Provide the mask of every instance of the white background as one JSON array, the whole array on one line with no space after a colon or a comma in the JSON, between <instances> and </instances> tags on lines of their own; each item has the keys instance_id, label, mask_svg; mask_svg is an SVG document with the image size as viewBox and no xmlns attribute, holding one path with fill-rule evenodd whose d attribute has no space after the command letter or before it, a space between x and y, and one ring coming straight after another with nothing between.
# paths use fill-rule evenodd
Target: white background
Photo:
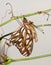
<instances>
[{"instance_id":1,"label":"white background","mask_svg":"<svg viewBox=\"0 0 51 65\"><path fill-rule=\"evenodd\" d=\"M10 9L10 7L8 4L6 7L6 3L8 2L12 5L13 9L13 12L15 16L26 14L31 13L42 10L50 9L51 7L51 0L0 0L0 23L5 21L9 19L10 19L11 15L7 13L10 12L6 10ZM32 54L29 56L32 57L37 56L45 54L48 54L49 53L50 55L51 51L51 27L42 27L43 31L44 29L44 34L43 34L38 30L37 29L38 38L38 42L34 44L34 46ZM44 58L36 60L25 61L21 62L12 63L9 65L19 65L17 64L22 65L27 65L25 64L30 65L44 65L42 64L46 65L44 64L49 65L51 65L51 57L46 57L48 58ZM47 23L45 24L50 23L51 23L51 16L50 16L48 21L45 19L47 19L47 15L42 15L44 14L40 15L37 15L29 17L27 19L32 21L36 24L40 24ZM3 35L5 34L15 30L18 28L18 25L16 21L14 21L2 27L4 31L4 34L3 33L3 31L2 31L0 27L0 33L2 33ZM13 46L9 48L8 52L8 56L15 59L15 58L19 59L17 58L24 58L15 47L13 47ZM3 18L6 12L6 16L3 20L2 18L2 16Z\"/></svg>"}]
</instances>

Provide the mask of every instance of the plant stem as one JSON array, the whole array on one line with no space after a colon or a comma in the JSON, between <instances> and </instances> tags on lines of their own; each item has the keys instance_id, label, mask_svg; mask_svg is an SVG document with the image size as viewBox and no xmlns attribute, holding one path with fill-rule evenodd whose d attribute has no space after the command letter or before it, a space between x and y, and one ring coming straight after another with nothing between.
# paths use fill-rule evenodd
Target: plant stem
<instances>
[{"instance_id":1,"label":"plant stem","mask_svg":"<svg viewBox=\"0 0 51 65\"><path fill-rule=\"evenodd\" d=\"M13 17L6 21L0 24L0 27L5 25L12 21L17 19L18 18L23 18L23 15L19 16L17 16ZM35 15L40 14L39 11L36 12L28 14L25 14L24 17L27 17ZM51 10L51 9L47 9L47 10L42 11L42 13L45 12L50 12Z\"/></svg>"},{"instance_id":2,"label":"plant stem","mask_svg":"<svg viewBox=\"0 0 51 65\"><path fill-rule=\"evenodd\" d=\"M50 57L51 55L51 54L45 54L47 55L43 55L34 57L26 58L14 60L12 60L13 62L17 61L15 62L19 61L23 61L27 60L25 61L29 60L33 60L42 58L46 57Z\"/></svg>"},{"instance_id":3,"label":"plant stem","mask_svg":"<svg viewBox=\"0 0 51 65\"><path fill-rule=\"evenodd\" d=\"M49 26L51 26L51 24L41 24L36 26L40 27Z\"/></svg>"},{"instance_id":4,"label":"plant stem","mask_svg":"<svg viewBox=\"0 0 51 65\"><path fill-rule=\"evenodd\" d=\"M23 61L34 60L47 57L51 57L51 54L44 54L46 55L42 55L34 57L27 58L17 59L16 60L10 59L10 62L5 62L4 65L10 64L12 62L16 62Z\"/></svg>"}]
</instances>

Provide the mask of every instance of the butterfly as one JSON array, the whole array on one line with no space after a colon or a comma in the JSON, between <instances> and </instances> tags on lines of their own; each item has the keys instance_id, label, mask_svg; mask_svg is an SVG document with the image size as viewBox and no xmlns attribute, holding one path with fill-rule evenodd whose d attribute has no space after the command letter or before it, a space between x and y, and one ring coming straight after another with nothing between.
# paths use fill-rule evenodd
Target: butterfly
<instances>
[{"instance_id":1,"label":"butterfly","mask_svg":"<svg viewBox=\"0 0 51 65\"><path fill-rule=\"evenodd\" d=\"M23 24L19 30L17 30L11 34L11 35L10 39L12 44L16 46L20 53L24 56L28 56L32 53L34 42L37 42L38 40L37 34L34 26L33 27L33 22L29 21L24 17L22 23L23 21Z\"/></svg>"}]
</instances>

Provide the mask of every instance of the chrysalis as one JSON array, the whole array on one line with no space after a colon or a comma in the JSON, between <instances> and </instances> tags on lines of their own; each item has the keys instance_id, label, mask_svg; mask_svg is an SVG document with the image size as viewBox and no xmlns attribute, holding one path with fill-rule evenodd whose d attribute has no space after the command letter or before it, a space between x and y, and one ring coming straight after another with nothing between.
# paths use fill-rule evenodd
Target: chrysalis
<instances>
[{"instance_id":1,"label":"chrysalis","mask_svg":"<svg viewBox=\"0 0 51 65\"><path fill-rule=\"evenodd\" d=\"M5 54L5 43L2 47L0 43L0 65L1 65L5 62L8 61L7 56L7 54Z\"/></svg>"}]
</instances>

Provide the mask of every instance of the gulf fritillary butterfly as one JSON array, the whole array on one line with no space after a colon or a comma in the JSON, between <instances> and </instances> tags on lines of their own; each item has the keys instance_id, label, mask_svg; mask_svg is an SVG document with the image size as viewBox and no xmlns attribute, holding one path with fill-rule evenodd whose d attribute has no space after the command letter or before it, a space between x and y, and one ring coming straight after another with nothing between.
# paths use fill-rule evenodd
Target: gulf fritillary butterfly
<instances>
[{"instance_id":1,"label":"gulf fritillary butterfly","mask_svg":"<svg viewBox=\"0 0 51 65\"><path fill-rule=\"evenodd\" d=\"M23 18L23 26L18 30L11 34L10 41L11 39L13 46L14 44L23 56L28 56L32 53L33 47L34 42L37 42L38 41L37 34L35 28L31 25L33 25L33 22L29 21L25 18ZM33 42L33 40L34 40L34 41Z\"/></svg>"}]
</instances>

